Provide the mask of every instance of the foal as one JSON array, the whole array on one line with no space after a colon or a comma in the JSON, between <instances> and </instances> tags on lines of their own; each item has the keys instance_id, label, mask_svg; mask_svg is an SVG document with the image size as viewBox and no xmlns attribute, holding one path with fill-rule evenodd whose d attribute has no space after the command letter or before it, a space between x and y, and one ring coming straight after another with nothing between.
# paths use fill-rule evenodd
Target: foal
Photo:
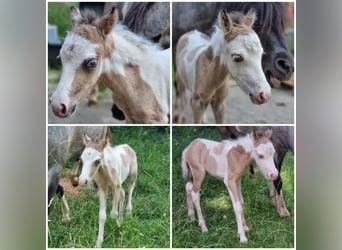
<instances>
[{"instance_id":1,"label":"foal","mask_svg":"<svg viewBox=\"0 0 342 250\"><path fill-rule=\"evenodd\" d=\"M101 247L103 240L104 226L106 218L106 195L108 191L111 191L113 195L113 206L110 214L112 218L117 218L117 224L120 225L123 219L123 208L125 197L125 193L122 187L122 183L128 178L128 194L127 211L131 213L132 207L132 194L137 176L138 172L137 160L135 151L127 144L120 145L113 147L110 144L109 140L94 141L85 134L83 138L86 147L81 155L81 159L83 163L82 171L79 180L80 185L85 186L94 180L98 186L99 192L100 209L99 212L99 229L96 247Z\"/></svg>"},{"instance_id":2,"label":"foal","mask_svg":"<svg viewBox=\"0 0 342 250\"><path fill-rule=\"evenodd\" d=\"M224 10L220 11L218 18L218 26L210 38L197 30L186 33L178 41L176 52L176 78L178 95L177 96L177 104L179 109L183 110L186 103L185 93L186 89L190 90L192 97L191 102L194 119L194 123L200 123L207 107L210 103L215 114L216 123L224 123L224 101L228 93L228 72L236 82L249 97L254 104L262 104L267 102L271 94L271 89L267 81L263 72L261 62L263 51L259 38L252 28L255 18L255 12L252 8L245 17L242 13L236 12L229 14ZM180 113L179 117L181 122L185 122L185 115Z\"/></svg>"},{"instance_id":3,"label":"foal","mask_svg":"<svg viewBox=\"0 0 342 250\"><path fill-rule=\"evenodd\" d=\"M87 96L100 80L112 91L113 100L119 109L123 112L127 123L168 123L170 93L170 49L163 50L157 45L131 32L124 26L118 23L118 11L113 7L111 11L101 17L97 17L92 11L82 12L72 6L71 11L72 29L66 37L60 52L63 69L60 81L57 88L50 99L51 106L55 115L62 118L70 117L74 113L79 102Z\"/></svg>"},{"instance_id":4,"label":"foal","mask_svg":"<svg viewBox=\"0 0 342 250\"><path fill-rule=\"evenodd\" d=\"M247 242L245 231L249 231L243 212L243 199L241 189L241 177L254 159L267 180L274 180L278 177L278 172L274 165L273 159L275 151L270 139L272 131L268 129L263 136L259 136L253 131L252 133L233 141L217 142L205 139L196 139L183 151L181 163L183 177L187 182L186 187L188 215L194 219L194 214L193 203L197 213L199 222L202 232L208 232L201 210L200 203L200 190L201 184L207 173L223 181L227 188L232 202L237 222L238 234L240 238L240 242Z\"/></svg>"}]
</instances>

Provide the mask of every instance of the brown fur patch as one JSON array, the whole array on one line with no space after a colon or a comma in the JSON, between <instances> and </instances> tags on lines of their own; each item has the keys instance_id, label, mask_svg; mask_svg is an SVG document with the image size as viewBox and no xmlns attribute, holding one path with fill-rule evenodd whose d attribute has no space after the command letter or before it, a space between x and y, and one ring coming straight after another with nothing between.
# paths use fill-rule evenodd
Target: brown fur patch
<instances>
[{"instance_id":1,"label":"brown fur patch","mask_svg":"<svg viewBox=\"0 0 342 250\"><path fill-rule=\"evenodd\" d=\"M178 43L177 44L177 51L182 51L188 44L188 37L186 36L182 36Z\"/></svg>"},{"instance_id":2,"label":"brown fur patch","mask_svg":"<svg viewBox=\"0 0 342 250\"><path fill-rule=\"evenodd\" d=\"M227 42L231 42L233 40L238 36L241 35L248 35L254 32L252 29L246 26L242 25L234 25L229 33L225 35L225 39Z\"/></svg>"},{"instance_id":3,"label":"brown fur patch","mask_svg":"<svg viewBox=\"0 0 342 250\"><path fill-rule=\"evenodd\" d=\"M112 90L113 98L115 100L115 104L125 113L125 117L132 119L126 122L151 123L163 123L163 115L162 110L155 96L151 87L141 78L140 74L140 70L138 66L132 65L125 65L125 76L118 75L113 72L109 72L105 73L103 79L108 87Z\"/></svg>"},{"instance_id":4,"label":"brown fur patch","mask_svg":"<svg viewBox=\"0 0 342 250\"><path fill-rule=\"evenodd\" d=\"M125 147L125 151L126 151L124 155L120 155L123 163L124 163L124 167L129 167L131 162L134 158L134 153L129 147Z\"/></svg>"},{"instance_id":5,"label":"brown fur patch","mask_svg":"<svg viewBox=\"0 0 342 250\"><path fill-rule=\"evenodd\" d=\"M213 51L211 47L210 47L200 55L196 64L196 78L195 85L194 94L203 100L208 100L213 97L216 91L224 85L228 84L225 80L228 74L228 71L226 67L220 64L219 57L213 57ZM228 93L226 91L225 95Z\"/></svg>"},{"instance_id":6,"label":"brown fur patch","mask_svg":"<svg viewBox=\"0 0 342 250\"><path fill-rule=\"evenodd\" d=\"M248 166L251 164L252 160L250 153L247 154L247 153L241 145L237 145L230 149L227 155L228 171L228 178L231 179L236 179L241 177L243 173L247 170Z\"/></svg>"},{"instance_id":7,"label":"brown fur patch","mask_svg":"<svg viewBox=\"0 0 342 250\"><path fill-rule=\"evenodd\" d=\"M189 167L193 177L193 191L195 192L199 192L201 183L203 180L205 176L205 171L203 167L202 168L203 161L201 156L205 155L206 148L204 144L200 141L198 140L194 140L189 147L185 157L186 157L185 161L189 163Z\"/></svg>"}]
</instances>

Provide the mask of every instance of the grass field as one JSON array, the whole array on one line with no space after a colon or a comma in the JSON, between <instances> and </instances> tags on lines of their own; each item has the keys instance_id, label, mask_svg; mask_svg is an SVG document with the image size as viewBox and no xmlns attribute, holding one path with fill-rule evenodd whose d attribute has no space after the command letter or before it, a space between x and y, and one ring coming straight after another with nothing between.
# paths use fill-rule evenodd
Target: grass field
<instances>
[{"instance_id":1,"label":"grass field","mask_svg":"<svg viewBox=\"0 0 342 250\"><path fill-rule=\"evenodd\" d=\"M185 182L182 177L180 164L181 154L184 148L194 139L200 137L215 140L220 140L219 134L215 127L173 127L172 134L173 147L172 152L172 247L177 248L238 248L242 247L265 248L294 248L294 158L291 152L287 154L282 167L283 191L286 204L292 216L286 219L280 218L269 197L268 184L256 166L256 178L252 179L247 173L243 176L242 183L242 192L245 200L244 209L247 224L251 230L246 233L248 240L248 244L240 244L237 234L237 229L235 216L229 196L224 184L220 181L208 176L202 184L201 195L201 206L203 215L209 231L208 233L202 233L198 224L197 215L195 221L191 221L187 215L185 191Z\"/></svg>"},{"instance_id":2,"label":"grass field","mask_svg":"<svg viewBox=\"0 0 342 250\"><path fill-rule=\"evenodd\" d=\"M107 219L104 231L104 241L102 247L107 248L141 248L145 247L152 248L168 248L170 244L170 161L169 157L170 143L170 132L168 127L112 127L114 144L122 144L127 143L136 151L138 162L138 177L133 195L133 207L132 216L125 215L123 223L120 228L116 224L115 220L111 219L109 215L111 207L111 202L108 197L107 204ZM60 201L56 198L49 215L50 221L48 225L48 247L53 248L93 248L96 244L98 225L99 202L94 188L89 188L85 189L81 189L80 194L76 195L66 194L71 214L71 221L65 224L61 222ZM126 195L127 199L127 189L125 185Z\"/></svg>"}]
</instances>

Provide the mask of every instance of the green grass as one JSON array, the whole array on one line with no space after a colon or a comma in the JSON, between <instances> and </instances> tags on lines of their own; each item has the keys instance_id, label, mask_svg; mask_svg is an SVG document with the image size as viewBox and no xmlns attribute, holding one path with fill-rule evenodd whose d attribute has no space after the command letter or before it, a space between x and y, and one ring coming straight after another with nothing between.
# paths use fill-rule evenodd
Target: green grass
<instances>
[{"instance_id":1,"label":"green grass","mask_svg":"<svg viewBox=\"0 0 342 250\"><path fill-rule=\"evenodd\" d=\"M138 162L138 177L133 195L133 208L132 215L125 215L123 222L120 228L116 225L115 220L111 219L109 215L111 207L111 202L109 197L107 201L107 220L105 224L103 248L140 248L144 247L153 248L168 248L170 244L170 195L169 142L170 135L168 127L112 127L114 144L122 144L127 143L136 151ZM49 217L50 221L48 227L48 246L51 248L91 248L95 246L97 237L98 225L99 202L94 188L83 189L83 197L71 197L67 195L71 216L71 220L68 224L61 223L61 213L59 200L55 199L53 208L50 212ZM73 162L68 162L69 169ZM127 199L127 189L125 185L126 195Z\"/></svg>"},{"instance_id":2,"label":"green grass","mask_svg":"<svg viewBox=\"0 0 342 250\"><path fill-rule=\"evenodd\" d=\"M79 3L69 2L64 3L60 2L49 2L48 5L48 23L57 25L58 29L58 35L60 39L62 39L66 36L66 32L71 30L70 8L72 6L79 7Z\"/></svg>"},{"instance_id":3,"label":"green grass","mask_svg":"<svg viewBox=\"0 0 342 250\"><path fill-rule=\"evenodd\" d=\"M287 154L282 167L283 191L286 204L291 214L290 218L280 218L269 197L269 190L267 182L256 167L256 178L252 179L247 172L242 179L242 192L245 200L244 209L247 224L251 230L246 233L248 240L248 244L240 244L237 234L236 220L227 190L222 182L212 177L208 176L202 184L201 195L201 206L203 215L209 231L208 233L202 233L198 224L197 215L195 221L191 221L187 215L185 191L185 182L181 174L180 160L182 151L193 139L201 137L216 140L220 140L219 134L215 127L173 127L172 136L173 145L172 154L172 247L177 248L240 248L244 247L257 248L294 248L294 156L290 153Z\"/></svg>"}]
</instances>

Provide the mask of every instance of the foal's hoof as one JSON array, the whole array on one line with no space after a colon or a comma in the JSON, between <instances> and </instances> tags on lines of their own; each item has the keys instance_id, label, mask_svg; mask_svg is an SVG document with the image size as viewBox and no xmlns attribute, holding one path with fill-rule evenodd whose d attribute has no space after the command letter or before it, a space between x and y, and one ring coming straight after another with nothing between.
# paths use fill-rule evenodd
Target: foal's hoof
<instances>
[{"instance_id":1,"label":"foal's hoof","mask_svg":"<svg viewBox=\"0 0 342 250\"><path fill-rule=\"evenodd\" d=\"M90 107L96 107L97 105L97 101L93 100L89 100L87 104L89 108Z\"/></svg>"},{"instance_id":2,"label":"foal's hoof","mask_svg":"<svg viewBox=\"0 0 342 250\"><path fill-rule=\"evenodd\" d=\"M70 217L69 216L65 216L62 218L62 222L65 223L71 222L70 221Z\"/></svg>"},{"instance_id":3,"label":"foal's hoof","mask_svg":"<svg viewBox=\"0 0 342 250\"><path fill-rule=\"evenodd\" d=\"M102 241L98 240L97 241L95 248L101 248L102 246Z\"/></svg>"}]
</instances>

